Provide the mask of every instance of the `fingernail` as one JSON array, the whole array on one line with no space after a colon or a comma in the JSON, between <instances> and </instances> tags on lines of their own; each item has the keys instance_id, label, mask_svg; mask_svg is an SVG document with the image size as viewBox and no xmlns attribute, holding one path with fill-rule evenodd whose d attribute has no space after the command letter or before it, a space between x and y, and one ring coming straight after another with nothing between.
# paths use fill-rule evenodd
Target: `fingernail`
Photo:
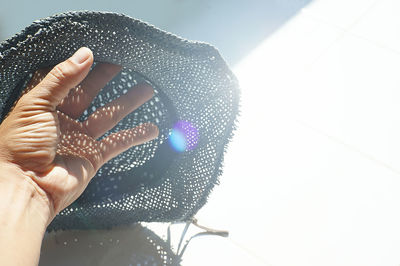
<instances>
[{"instance_id":1,"label":"fingernail","mask_svg":"<svg viewBox=\"0 0 400 266\"><path fill-rule=\"evenodd\" d=\"M71 60L78 64L81 64L85 62L90 58L91 54L92 53L90 49L85 47L83 47L78 50L78 52L77 50L71 58Z\"/></svg>"}]
</instances>

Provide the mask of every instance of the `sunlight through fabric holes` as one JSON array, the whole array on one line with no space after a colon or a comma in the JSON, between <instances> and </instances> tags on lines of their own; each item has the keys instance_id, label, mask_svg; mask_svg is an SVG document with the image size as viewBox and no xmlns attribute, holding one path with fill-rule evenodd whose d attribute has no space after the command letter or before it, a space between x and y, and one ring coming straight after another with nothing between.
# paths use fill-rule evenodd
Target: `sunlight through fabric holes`
<instances>
[{"instance_id":1,"label":"sunlight through fabric holes","mask_svg":"<svg viewBox=\"0 0 400 266\"><path fill-rule=\"evenodd\" d=\"M194 149L197 145L199 138L199 134L197 128L193 126L193 124L187 121L178 121L174 126L172 130L168 139L171 146L175 151L180 152L189 151Z\"/></svg>"}]
</instances>

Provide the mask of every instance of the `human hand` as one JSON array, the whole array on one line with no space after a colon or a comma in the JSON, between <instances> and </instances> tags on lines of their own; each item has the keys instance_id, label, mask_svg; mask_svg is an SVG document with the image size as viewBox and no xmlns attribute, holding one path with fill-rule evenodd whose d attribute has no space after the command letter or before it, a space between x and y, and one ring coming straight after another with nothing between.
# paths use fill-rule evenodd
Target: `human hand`
<instances>
[{"instance_id":1,"label":"human hand","mask_svg":"<svg viewBox=\"0 0 400 266\"><path fill-rule=\"evenodd\" d=\"M12 166L21 174L21 178L32 186L42 200L49 205L51 215L47 224L53 219L56 214L69 205L80 196L99 168L106 162L132 146L141 144L157 137L159 129L154 125L149 123L140 125L134 128L114 133L101 140L95 140L112 128L125 116L144 103L152 97L154 92L150 86L145 84L135 86L126 94L97 110L84 123L76 120L90 104L101 88L121 70L119 66L108 64L99 64L89 73L93 60L93 56L90 50L82 47L74 56L56 66L46 75L46 70L37 71L28 86L28 92L21 97L12 110L0 126L0 165Z\"/></svg>"}]
</instances>

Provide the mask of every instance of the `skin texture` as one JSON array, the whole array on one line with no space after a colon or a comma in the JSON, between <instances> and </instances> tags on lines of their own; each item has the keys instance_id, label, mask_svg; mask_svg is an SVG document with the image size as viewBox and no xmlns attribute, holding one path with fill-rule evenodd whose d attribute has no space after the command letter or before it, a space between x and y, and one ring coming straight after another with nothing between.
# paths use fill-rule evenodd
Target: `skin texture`
<instances>
[{"instance_id":1,"label":"skin texture","mask_svg":"<svg viewBox=\"0 0 400 266\"><path fill-rule=\"evenodd\" d=\"M99 64L89 73L94 57L88 48L81 48L72 57L51 69L37 71L22 96L14 106L12 110L0 126L0 227L0 255L1 265L36 265L38 262L41 242L46 228L56 215L80 196L100 167L109 160L133 146L141 144L157 137L158 129L155 125L148 123L113 134L101 140L96 140L114 126L125 116L150 99L154 92L150 86L145 84L135 86L124 95L94 112L86 121L80 122L76 120L87 108L100 90L122 69L118 66L110 64Z\"/></svg>"}]
</instances>

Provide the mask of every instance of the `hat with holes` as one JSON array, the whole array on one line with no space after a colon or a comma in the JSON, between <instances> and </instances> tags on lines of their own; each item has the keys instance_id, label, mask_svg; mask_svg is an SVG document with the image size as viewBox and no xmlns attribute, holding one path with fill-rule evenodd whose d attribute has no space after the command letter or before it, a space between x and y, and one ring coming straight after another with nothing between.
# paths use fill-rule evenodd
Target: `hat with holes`
<instances>
[{"instance_id":1,"label":"hat with holes","mask_svg":"<svg viewBox=\"0 0 400 266\"><path fill-rule=\"evenodd\" d=\"M218 181L222 171L222 164L225 150L235 128L239 102L239 91L236 79L216 49L207 43L188 41L125 15L101 12L68 12L37 21L10 39L0 43L0 116L2 121L20 96L35 71L55 65L67 59L78 49L84 46L91 49L96 63L104 62L121 65L123 70L103 88L79 119L83 121L98 108L122 95L135 84L146 82L152 85L155 91L154 97L135 111L126 116L121 122L102 137L148 121L159 127L159 137L147 143L133 147L111 160L101 167L84 192L74 203L59 213L50 225L47 230L108 228L118 225L139 222L189 221L206 202L209 194Z\"/></svg>"}]
</instances>

